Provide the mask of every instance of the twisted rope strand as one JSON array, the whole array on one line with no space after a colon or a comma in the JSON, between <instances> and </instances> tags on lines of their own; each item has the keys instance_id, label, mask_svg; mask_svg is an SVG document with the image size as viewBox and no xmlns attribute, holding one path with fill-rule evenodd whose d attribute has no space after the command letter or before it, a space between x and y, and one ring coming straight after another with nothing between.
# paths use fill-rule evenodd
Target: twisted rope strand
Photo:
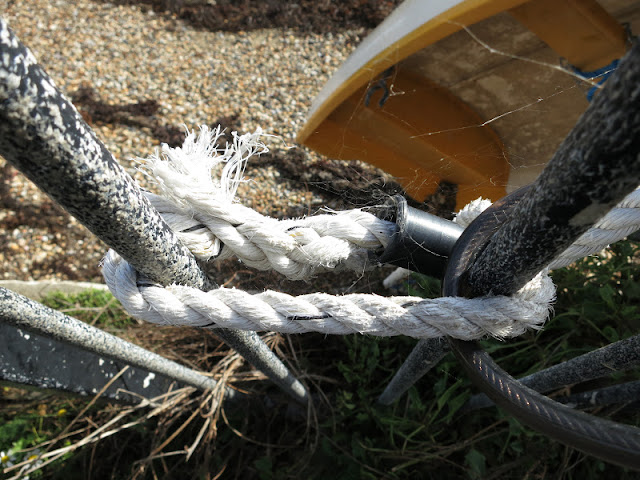
<instances>
[{"instance_id":1,"label":"twisted rope strand","mask_svg":"<svg viewBox=\"0 0 640 480\"><path fill-rule=\"evenodd\" d=\"M550 304L556 291L548 275L540 275L513 297L491 297L467 299L449 297L427 300L416 297L384 297L367 294L355 294L340 296L316 293L294 297L280 292L269 291L254 295L235 289L220 288L205 292L189 287L179 286L161 287L153 285L138 284L137 272L113 251L109 251L105 259L103 270L108 286L129 313L138 318L161 325L185 325L209 328L233 328L257 331L276 331L284 333L320 332L326 334L340 334L365 333L377 336L405 335L420 338L430 338L447 336L468 340L489 335L499 338L519 335L531 328L540 328L548 316Z\"/></svg>"},{"instance_id":2,"label":"twisted rope strand","mask_svg":"<svg viewBox=\"0 0 640 480\"><path fill-rule=\"evenodd\" d=\"M215 144L221 135L220 128L213 130L203 126L199 135L188 134L182 148L173 148L163 145L162 151L143 161L141 170L157 184L163 195L147 193L147 197L185 244L200 259L206 261L236 257L249 266L261 270L275 270L293 280L309 279L317 273L328 270L345 269L360 272L374 267L369 260L369 250L380 250L384 248L395 231L395 225L363 210L336 212L297 219L279 220L264 216L247 207L232 201L241 179L241 174L249 156L267 151L260 141L261 132L239 136L234 133L234 144L221 151ZM225 164L219 183L213 180L211 171L221 163Z\"/></svg>"},{"instance_id":3,"label":"twisted rope strand","mask_svg":"<svg viewBox=\"0 0 640 480\"><path fill-rule=\"evenodd\" d=\"M451 337L468 340L489 336L502 338L520 335L529 329L540 329L548 317L556 290L545 270L512 297L499 296L469 299L448 297L429 300L416 297L386 297L364 294L338 296L316 293L295 297L271 290L254 296L236 289L219 288L208 292L176 285L165 287L150 284L112 250L104 259L103 272L107 284L114 295L133 316L161 325L185 325L206 328L231 328L288 333L318 332L328 334L365 333L378 336L406 335L418 338ZM273 269L293 279L306 279L321 271L347 269L361 271L372 266L368 259L370 252L384 248L395 231L395 225L362 210L335 212L298 219L278 220L263 216L249 208L232 202L248 157L267 148L259 142L260 132L234 137L234 143L222 150L215 145L221 129L211 131L203 126L200 135L189 134L182 148L172 149L163 144L162 156L157 154L146 161L143 170L156 181L162 195L147 193L148 198L189 249L206 262L236 256L249 266L263 270ZM551 264L550 268L558 268L599 250L640 228L640 190L636 190ZM491 203L480 199L471 203L458 214L456 221L465 227ZM213 180L211 169L224 161L225 165L220 183Z\"/></svg>"},{"instance_id":4,"label":"twisted rope strand","mask_svg":"<svg viewBox=\"0 0 640 480\"><path fill-rule=\"evenodd\" d=\"M640 188L631 193L591 228L580 237L548 266L550 270L564 267L579 259L599 252L616 242L626 237L640 228Z\"/></svg>"},{"instance_id":5,"label":"twisted rope strand","mask_svg":"<svg viewBox=\"0 0 640 480\"><path fill-rule=\"evenodd\" d=\"M220 260L236 257L249 266L261 270L275 270L293 280L307 279L322 271L337 269L346 269L359 272L374 267L368 260L369 251L381 250L387 245L396 228L393 223L379 219L372 214L361 210L352 210L289 220L278 220L263 216L244 206L237 204L226 204L227 212L223 212L219 200L213 199L209 202L212 206L211 212L205 213L197 209L188 210L157 195L146 193L147 197L188 248L199 258L205 261ZM229 222L225 217L234 217L233 222Z\"/></svg>"}]
</instances>

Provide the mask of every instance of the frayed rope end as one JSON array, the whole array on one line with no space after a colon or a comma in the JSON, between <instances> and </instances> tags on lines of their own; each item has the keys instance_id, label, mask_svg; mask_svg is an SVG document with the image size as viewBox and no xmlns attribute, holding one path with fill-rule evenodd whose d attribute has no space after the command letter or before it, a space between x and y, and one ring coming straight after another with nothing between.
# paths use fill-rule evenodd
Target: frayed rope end
<instances>
[{"instance_id":1,"label":"frayed rope end","mask_svg":"<svg viewBox=\"0 0 640 480\"><path fill-rule=\"evenodd\" d=\"M220 126L212 129L203 124L199 133L186 129L187 134L182 147L171 147L166 144L162 144L161 150L145 159L139 159L141 165L138 169L158 186L164 196L171 199L183 207L189 206L185 199L197 192L223 202L233 202L239 183L244 181L243 174L248 160L253 156L268 152L268 148L260 139L264 134L259 127L254 132L242 135L232 132L232 143L227 142L223 148L219 146L219 142L224 133ZM214 177L214 172L221 164L225 164L218 178Z\"/></svg>"}]
</instances>

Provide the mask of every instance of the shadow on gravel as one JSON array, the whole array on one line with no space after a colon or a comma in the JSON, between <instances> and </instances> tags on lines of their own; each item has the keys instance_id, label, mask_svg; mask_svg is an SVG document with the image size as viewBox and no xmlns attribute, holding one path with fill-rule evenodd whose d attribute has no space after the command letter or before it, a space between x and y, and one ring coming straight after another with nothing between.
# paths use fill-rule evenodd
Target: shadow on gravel
<instances>
[{"instance_id":1,"label":"shadow on gravel","mask_svg":"<svg viewBox=\"0 0 640 480\"><path fill-rule=\"evenodd\" d=\"M172 147L182 146L185 138L185 130L183 126L173 126L161 122L159 112L161 108L161 104L155 100L146 100L125 104L107 104L101 99L90 85L86 84L71 94L72 100L86 122L92 125L99 122L113 124L119 124L148 129L153 137L160 143L165 143ZM239 119L238 114L219 118L212 125L221 125L229 131L235 130Z\"/></svg>"},{"instance_id":2,"label":"shadow on gravel","mask_svg":"<svg viewBox=\"0 0 640 480\"><path fill-rule=\"evenodd\" d=\"M86 236L84 228L76 225L70 226L70 215L47 196L37 201L27 196L16 196L11 190L11 183L15 176L20 175L19 171L6 161L0 165L0 211L2 215L0 221L0 249L10 256L14 254L8 246L14 241L14 230L21 237L25 229L35 229L56 239L55 242L68 247L66 251L73 248L80 248L78 241ZM38 259L34 258L29 267L30 272L56 273L60 279L94 281L102 277L97 263L77 262L73 254L67 253L62 255L47 255ZM29 244L25 247L35 254L41 251Z\"/></svg>"},{"instance_id":3,"label":"shadow on gravel","mask_svg":"<svg viewBox=\"0 0 640 480\"><path fill-rule=\"evenodd\" d=\"M330 159L309 154L305 147L284 151L270 152L247 165L248 171L270 165L278 169L282 178L303 184L308 188L325 196L330 196L342 201L344 209L383 204L391 196L398 194L405 195L404 188L388 175L383 174L381 170L359 162L348 162ZM407 195L408 204L444 218L451 218L452 212L455 211L457 186L443 181L438 187L437 191L422 202L418 202ZM292 216L302 215L297 213Z\"/></svg>"},{"instance_id":4,"label":"shadow on gravel","mask_svg":"<svg viewBox=\"0 0 640 480\"><path fill-rule=\"evenodd\" d=\"M337 31L356 28L375 28L402 0L303 0L295 2L288 0L218 0L212 3L205 0L94 0L98 2L120 5L137 5L146 10L150 9L159 14L174 14L195 28L217 31L233 32L271 28L289 28L320 33Z\"/></svg>"}]
</instances>

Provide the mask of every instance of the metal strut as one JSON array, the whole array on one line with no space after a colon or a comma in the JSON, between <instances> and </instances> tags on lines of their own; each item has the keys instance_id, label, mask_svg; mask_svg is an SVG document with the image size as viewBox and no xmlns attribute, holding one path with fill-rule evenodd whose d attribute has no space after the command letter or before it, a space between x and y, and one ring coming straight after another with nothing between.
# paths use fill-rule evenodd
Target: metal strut
<instances>
[{"instance_id":1,"label":"metal strut","mask_svg":"<svg viewBox=\"0 0 640 480\"><path fill-rule=\"evenodd\" d=\"M200 268L195 258L180 241L144 196L133 180L117 162L70 102L65 98L28 50L0 17L0 143L0 153L93 233L117 252L146 277L164 286L176 283L206 290L215 286ZM305 403L309 400L306 389L255 333L221 328L216 333L248 361L299 402Z\"/></svg>"},{"instance_id":2,"label":"metal strut","mask_svg":"<svg viewBox=\"0 0 640 480\"><path fill-rule=\"evenodd\" d=\"M636 42L616 71L559 148L535 183L512 199L508 197L496 203L480 215L464 232L452 253L443 284L443 295L472 297L490 294L510 295L519 289L629 193L640 183L640 43ZM450 339L453 350L474 382L498 405L529 426L563 443L589 454L626 467L640 470L640 429L591 416L571 409L549 399L526 387L503 371L476 342L466 342Z\"/></svg>"}]
</instances>

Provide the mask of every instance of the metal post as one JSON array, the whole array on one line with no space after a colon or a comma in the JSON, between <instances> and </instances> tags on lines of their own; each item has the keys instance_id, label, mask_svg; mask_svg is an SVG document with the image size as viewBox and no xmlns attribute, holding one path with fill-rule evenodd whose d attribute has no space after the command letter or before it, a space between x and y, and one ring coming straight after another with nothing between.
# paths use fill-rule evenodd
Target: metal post
<instances>
[{"instance_id":1,"label":"metal post","mask_svg":"<svg viewBox=\"0 0 640 480\"><path fill-rule=\"evenodd\" d=\"M499 228L470 270L468 283L472 290L468 295L477 296L490 292L496 295L509 295L519 289L570 245L583 233L640 184L640 42L636 42L609 80L556 152L532 188L519 203L506 223Z\"/></svg>"},{"instance_id":2,"label":"metal post","mask_svg":"<svg viewBox=\"0 0 640 480\"><path fill-rule=\"evenodd\" d=\"M379 404L385 405L389 405L394 402L412 386L417 381L437 364L450 350L450 345L443 339L438 338L430 339L420 340L377 400Z\"/></svg>"},{"instance_id":3,"label":"metal post","mask_svg":"<svg viewBox=\"0 0 640 480\"><path fill-rule=\"evenodd\" d=\"M12 326L59 340L82 348L111 359L123 361L127 364L157 373L202 390L216 388L216 381L140 347L85 323L4 288L0 287L0 321ZM237 394L234 390L227 387L225 397L230 398Z\"/></svg>"},{"instance_id":4,"label":"metal post","mask_svg":"<svg viewBox=\"0 0 640 480\"><path fill-rule=\"evenodd\" d=\"M5 21L0 19L0 153L97 236L121 255L140 272L153 281L165 285L176 283L204 289L214 286L199 267L193 255L184 247L144 196L131 178L117 162L72 105L60 92L32 55L8 27ZM304 387L256 334L220 329L216 333L228 344L297 400L306 404L308 396Z\"/></svg>"},{"instance_id":5,"label":"metal post","mask_svg":"<svg viewBox=\"0 0 640 480\"><path fill-rule=\"evenodd\" d=\"M540 393L546 393L568 385L576 384L607 376L617 372L624 371L640 364L640 334L614 343L571 359L517 380L521 383ZM493 405L492 401L484 394L472 396L464 407L465 411L483 408Z\"/></svg>"}]
</instances>

